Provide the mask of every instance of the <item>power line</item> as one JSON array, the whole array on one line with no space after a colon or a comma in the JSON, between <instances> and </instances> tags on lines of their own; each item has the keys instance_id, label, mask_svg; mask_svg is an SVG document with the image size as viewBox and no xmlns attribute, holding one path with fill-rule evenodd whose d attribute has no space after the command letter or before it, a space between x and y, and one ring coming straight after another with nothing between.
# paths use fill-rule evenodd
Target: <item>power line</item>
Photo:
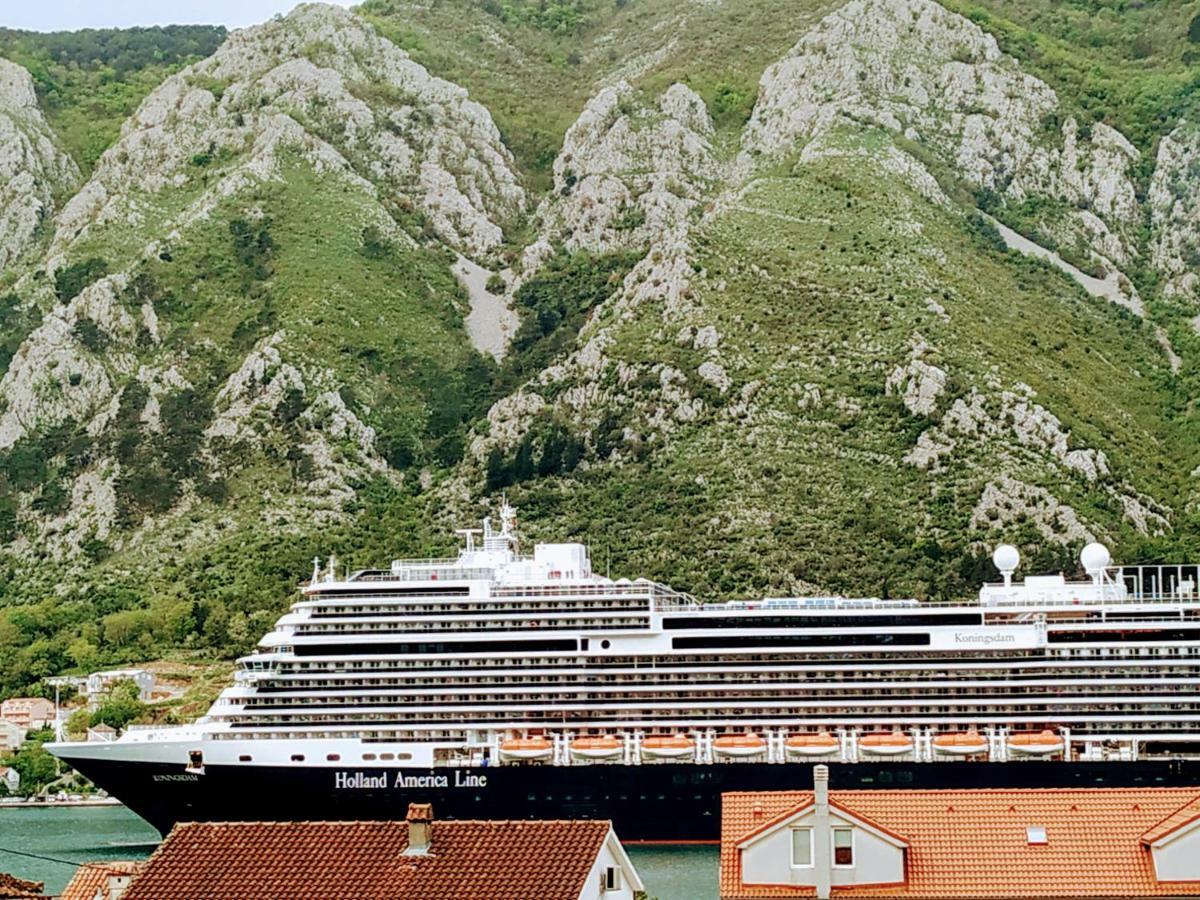
<instances>
[{"instance_id":1,"label":"power line","mask_svg":"<svg viewBox=\"0 0 1200 900\"><path fill-rule=\"evenodd\" d=\"M108 868L107 864L98 862L96 863L76 862L30 852L0 847L0 853L15 855L34 859L66 865L76 868L83 866Z\"/></svg>"}]
</instances>

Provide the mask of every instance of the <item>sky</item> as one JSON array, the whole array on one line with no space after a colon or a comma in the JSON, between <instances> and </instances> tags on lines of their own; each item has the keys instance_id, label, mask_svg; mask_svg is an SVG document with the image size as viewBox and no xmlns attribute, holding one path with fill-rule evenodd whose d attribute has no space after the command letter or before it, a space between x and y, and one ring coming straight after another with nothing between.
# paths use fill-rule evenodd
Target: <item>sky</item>
<instances>
[{"instance_id":1,"label":"sky","mask_svg":"<svg viewBox=\"0 0 1200 900\"><path fill-rule=\"evenodd\" d=\"M174 24L217 24L235 28L259 23L278 13L287 13L298 0L0 0L0 27L42 31L74 30L84 28L106 28ZM331 0L345 6L351 5L350 0Z\"/></svg>"}]
</instances>

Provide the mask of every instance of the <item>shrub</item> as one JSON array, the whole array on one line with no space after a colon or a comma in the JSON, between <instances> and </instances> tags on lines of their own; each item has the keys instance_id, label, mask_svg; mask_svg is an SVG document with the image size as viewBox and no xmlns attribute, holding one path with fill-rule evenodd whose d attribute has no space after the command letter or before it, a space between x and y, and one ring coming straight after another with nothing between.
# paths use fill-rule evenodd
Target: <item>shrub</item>
<instances>
[{"instance_id":1,"label":"shrub","mask_svg":"<svg viewBox=\"0 0 1200 900\"><path fill-rule=\"evenodd\" d=\"M107 263L101 258L94 257L87 260L59 268L55 273L55 292L59 301L65 303L77 296L81 291L108 273Z\"/></svg>"}]
</instances>

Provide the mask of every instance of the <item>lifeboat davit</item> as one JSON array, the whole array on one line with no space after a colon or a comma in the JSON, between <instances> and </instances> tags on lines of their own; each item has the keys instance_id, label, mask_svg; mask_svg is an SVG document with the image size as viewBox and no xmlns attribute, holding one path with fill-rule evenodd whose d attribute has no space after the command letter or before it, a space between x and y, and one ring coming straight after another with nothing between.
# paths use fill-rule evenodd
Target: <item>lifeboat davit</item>
<instances>
[{"instance_id":1,"label":"lifeboat davit","mask_svg":"<svg viewBox=\"0 0 1200 900\"><path fill-rule=\"evenodd\" d=\"M571 741L570 748L573 756L583 759L610 759L623 755L623 743L618 738L610 736L599 736L597 737L581 737Z\"/></svg>"},{"instance_id":2,"label":"lifeboat davit","mask_svg":"<svg viewBox=\"0 0 1200 900\"><path fill-rule=\"evenodd\" d=\"M755 756L765 752L766 744L762 737L752 733L730 734L717 736L713 742L713 750L718 755L728 757L737 757L741 758Z\"/></svg>"},{"instance_id":3,"label":"lifeboat davit","mask_svg":"<svg viewBox=\"0 0 1200 900\"><path fill-rule=\"evenodd\" d=\"M911 752L914 746L912 738L908 735L899 731L879 732L864 735L859 741L859 748L863 753L882 756L892 756Z\"/></svg>"},{"instance_id":4,"label":"lifeboat davit","mask_svg":"<svg viewBox=\"0 0 1200 900\"><path fill-rule=\"evenodd\" d=\"M821 731L817 734L809 733L793 735L787 738L785 746L788 755L813 757L830 755L839 751L840 745L837 739L827 731Z\"/></svg>"},{"instance_id":5,"label":"lifeboat davit","mask_svg":"<svg viewBox=\"0 0 1200 900\"><path fill-rule=\"evenodd\" d=\"M987 752L988 748L987 739L976 730L972 729L965 732L937 734L932 741L935 750L940 753L959 756L969 756Z\"/></svg>"},{"instance_id":6,"label":"lifeboat davit","mask_svg":"<svg viewBox=\"0 0 1200 900\"><path fill-rule=\"evenodd\" d=\"M693 755L695 751L695 742L690 738L682 734L673 736L654 736L646 737L642 743L642 755L646 757L675 759L688 757Z\"/></svg>"},{"instance_id":7,"label":"lifeboat davit","mask_svg":"<svg viewBox=\"0 0 1200 900\"><path fill-rule=\"evenodd\" d=\"M530 760L549 759L553 753L553 745L549 739L538 737L528 737L526 738L516 738L502 741L500 745L501 756L517 760Z\"/></svg>"},{"instance_id":8,"label":"lifeboat davit","mask_svg":"<svg viewBox=\"0 0 1200 900\"><path fill-rule=\"evenodd\" d=\"M1063 751L1065 744L1061 736L1053 731L1047 729L1040 732L1033 732L1013 733L1008 739L1007 743L1009 748L1015 752L1031 755L1049 755Z\"/></svg>"}]
</instances>

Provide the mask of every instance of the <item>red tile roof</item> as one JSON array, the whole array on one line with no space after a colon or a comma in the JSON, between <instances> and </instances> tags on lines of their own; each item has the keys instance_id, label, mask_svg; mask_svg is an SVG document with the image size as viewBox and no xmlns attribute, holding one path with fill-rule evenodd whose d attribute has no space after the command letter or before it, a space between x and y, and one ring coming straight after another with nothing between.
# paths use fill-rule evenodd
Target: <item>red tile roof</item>
<instances>
[{"instance_id":1,"label":"red tile roof","mask_svg":"<svg viewBox=\"0 0 1200 900\"><path fill-rule=\"evenodd\" d=\"M5 873L0 872L0 900L44 900L43 888L45 883L26 881Z\"/></svg>"},{"instance_id":2,"label":"red tile roof","mask_svg":"<svg viewBox=\"0 0 1200 900\"><path fill-rule=\"evenodd\" d=\"M833 898L1020 898L1200 896L1200 883L1161 883L1156 880L1151 853L1143 837L1156 832L1199 800L1195 788L1152 788L1148 789L968 790L830 790L830 803L908 842L905 885L833 887ZM725 900L813 896L813 887L740 884L740 843L772 820L781 820L812 801L812 791L725 793L722 799L722 838L720 862L720 895ZM1047 828L1048 844L1030 845L1025 828L1033 825Z\"/></svg>"},{"instance_id":3,"label":"red tile roof","mask_svg":"<svg viewBox=\"0 0 1200 900\"><path fill-rule=\"evenodd\" d=\"M429 854L406 856L408 825L402 822L184 823L175 827L125 893L124 900L272 900L329 900L334 897L366 900L577 900L595 861L612 829L608 821L433 821Z\"/></svg>"},{"instance_id":4,"label":"red tile roof","mask_svg":"<svg viewBox=\"0 0 1200 900\"><path fill-rule=\"evenodd\" d=\"M96 900L98 895L102 900L111 900L108 888L110 876L135 875L145 864L139 861L108 861L84 864L79 867L58 900Z\"/></svg>"},{"instance_id":5,"label":"red tile roof","mask_svg":"<svg viewBox=\"0 0 1200 900\"><path fill-rule=\"evenodd\" d=\"M1152 844L1171 833L1197 820L1200 816L1200 795L1189 801L1156 824L1140 838L1144 844Z\"/></svg>"}]
</instances>

